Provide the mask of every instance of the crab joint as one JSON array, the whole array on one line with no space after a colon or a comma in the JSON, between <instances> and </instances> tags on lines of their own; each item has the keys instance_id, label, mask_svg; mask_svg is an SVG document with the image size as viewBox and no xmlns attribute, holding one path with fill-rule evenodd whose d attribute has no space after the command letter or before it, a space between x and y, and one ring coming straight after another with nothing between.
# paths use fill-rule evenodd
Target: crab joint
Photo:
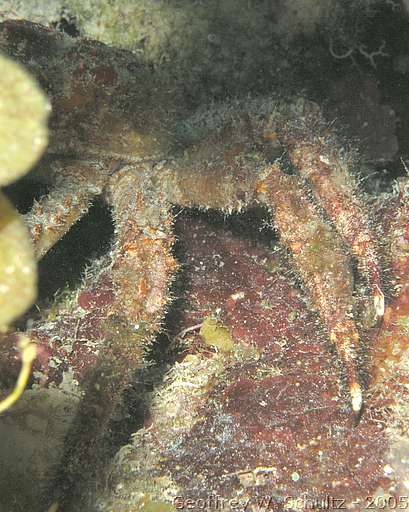
<instances>
[{"instance_id":1,"label":"crab joint","mask_svg":"<svg viewBox=\"0 0 409 512\"><path fill-rule=\"evenodd\" d=\"M0 413L2 413L13 405L21 396L27 384L30 375L33 362L37 355L37 349L34 343L31 342L28 337L22 336L19 342L19 349L21 353L22 361L22 366L14 389L5 399L0 402Z\"/></svg>"}]
</instances>

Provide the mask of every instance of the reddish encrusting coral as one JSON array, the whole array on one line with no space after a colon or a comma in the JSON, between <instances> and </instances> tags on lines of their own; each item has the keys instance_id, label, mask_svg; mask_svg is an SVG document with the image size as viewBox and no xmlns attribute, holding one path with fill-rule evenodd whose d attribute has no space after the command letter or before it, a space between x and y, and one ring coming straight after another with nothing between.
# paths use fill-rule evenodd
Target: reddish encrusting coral
<instances>
[{"instance_id":1,"label":"reddish encrusting coral","mask_svg":"<svg viewBox=\"0 0 409 512\"><path fill-rule=\"evenodd\" d=\"M177 451L165 451L166 465L185 497L209 497L209 491L227 499L245 495L254 506L262 497L271 496L271 507L283 506L290 497L301 500L305 498L323 501L327 495L350 504L356 501L364 505L367 496L374 495L386 479L384 470L388 443L382 426L373 419L365 417L355 429L335 398L336 387L329 377L315 373L328 371L323 359L311 365L306 364L295 370L283 366L284 376L257 378L258 364L268 365L267 360L259 361L257 365L238 365L226 371L222 377L225 382L211 391L205 409L198 413L202 418L180 444Z\"/></svg>"},{"instance_id":2,"label":"reddish encrusting coral","mask_svg":"<svg viewBox=\"0 0 409 512\"><path fill-rule=\"evenodd\" d=\"M356 427L346 407L345 396L340 395L339 371L329 343L316 315L308 308L300 292L288 279L280 261L263 248L255 247L226 233L213 231L200 222L185 221L183 238L188 241L188 264L192 270L189 294L194 312L187 316L196 322L219 307L219 316L238 342L256 346L259 353L257 361L231 362L209 392L206 403L198 413L200 419L176 449L164 450L165 468L171 472L172 478L183 490L185 497L208 498L210 490L220 497L243 499L247 496L254 507L262 497L271 496L270 508L283 506L290 497L323 500L327 496L365 505L365 499L387 483L384 470L388 443L383 424L377 421L376 410L364 415ZM232 295L241 297L233 301Z\"/></svg>"},{"instance_id":3,"label":"reddish encrusting coral","mask_svg":"<svg viewBox=\"0 0 409 512\"><path fill-rule=\"evenodd\" d=\"M62 382L65 372L69 371L74 379L81 383L85 372L96 364L98 357L98 353L108 334L108 328L109 308L114 300L113 284L109 275L105 273L99 276L96 282L85 282L78 292L75 300L69 306L67 310L59 310L56 318L49 318L36 323L29 332L30 337L36 342L38 349L38 356L33 365L33 371L32 382L43 386L58 385ZM2 377L7 379L14 380L20 363L18 354L15 350L15 343L16 333L2 336L3 351L2 364Z\"/></svg>"}]
</instances>

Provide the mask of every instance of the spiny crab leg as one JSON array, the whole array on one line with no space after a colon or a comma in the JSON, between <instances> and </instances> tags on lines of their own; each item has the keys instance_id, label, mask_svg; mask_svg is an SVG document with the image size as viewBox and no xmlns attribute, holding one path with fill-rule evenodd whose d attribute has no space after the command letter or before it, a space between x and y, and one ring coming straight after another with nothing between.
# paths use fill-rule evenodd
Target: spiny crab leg
<instances>
[{"instance_id":1,"label":"spiny crab leg","mask_svg":"<svg viewBox=\"0 0 409 512\"><path fill-rule=\"evenodd\" d=\"M368 216L363 204L357 199L357 185L348 170L350 162L343 162L338 151L329 149L328 144L324 145L314 141L296 139L284 134L282 142L286 145L292 162L297 168L298 172L310 182L314 193L327 214L334 223L339 233L347 243L358 262L358 267L367 280L373 299L374 312L376 317L382 317L385 311L384 296L379 262L376 252L376 238L368 224Z\"/></svg>"},{"instance_id":2,"label":"spiny crab leg","mask_svg":"<svg viewBox=\"0 0 409 512\"><path fill-rule=\"evenodd\" d=\"M142 323L153 332L157 331L163 318L163 310L168 301L168 286L178 266L171 253L174 238L172 234L173 218L163 193L158 192L151 179L150 170L135 169L132 165L119 170L111 179L108 191L108 200L113 207L117 239L115 249L116 254L113 266L114 282L117 288L117 296L118 314L125 316L131 324Z\"/></svg>"},{"instance_id":3,"label":"spiny crab leg","mask_svg":"<svg viewBox=\"0 0 409 512\"><path fill-rule=\"evenodd\" d=\"M87 212L93 198L100 194L107 179L108 173L105 167L98 164L75 161L70 164L64 164L56 161L51 164L52 171L55 181L54 186L50 193L44 196L40 200L35 202L32 208L24 217L32 239L36 258L41 259L56 242L63 237L70 228Z\"/></svg>"},{"instance_id":4,"label":"spiny crab leg","mask_svg":"<svg viewBox=\"0 0 409 512\"><path fill-rule=\"evenodd\" d=\"M171 253L173 241L172 230L173 219L169 206L154 188L148 172L130 166L122 169L112 176L107 189L107 199L113 209L116 240L111 258L110 275L113 283L114 299L108 310L106 330L111 334L99 353L97 362L84 377L82 384L85 394L83 398L69 439L74 439L76 444L68 445L63 465L62 488L64 505L68 505L67 500L74 498L73 493L81 490L77 480L79 468L88 465L90 477L97 466L96 449L125 388L129 385L135 370L143 363L143 350L161 328L164 312L169 299L169 285L178 266Z\"/></svg>"},{"instance_id":5,"label":"spiny crab leg","mask_svg":"<svg viewBox=\"0 0 409 512\"><path fill-rule=\"evenodd\" d=\"M353 411L358 415L362 406L362 392L359 382L356 362L359 345L359 335L354 321L352 309L354 302L354 284L349 259L344 253L341 240L330 226L323 221L313 204L307 199L299 177L284 174L277 164L273 164L267 178L258 183L259 198L273 211L275 222L282 241L291 251L296 268L307 287L310 295L323 320L339 356L345 367Z\"/></svg>"}]
</instances>

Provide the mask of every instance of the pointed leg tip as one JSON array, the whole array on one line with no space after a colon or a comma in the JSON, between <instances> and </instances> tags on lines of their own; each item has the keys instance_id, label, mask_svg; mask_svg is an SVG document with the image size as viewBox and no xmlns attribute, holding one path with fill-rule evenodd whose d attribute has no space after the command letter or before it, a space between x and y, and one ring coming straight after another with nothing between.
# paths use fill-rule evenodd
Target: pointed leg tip
<instances>
[{"instance_id":1,"label":"pointed leg tip","mask_svg":"<svg viewBox=\"0 0 409 512\"><path fill-rule=\"evenodd\" d=\"M357 382L353 382L350 387L350 392L352 409L354 417L354 422L355 426L358 424L361 417L363 405L362 391L360 386Z\"/></svg>"},{"instance_id":2,"label":"pointed leg tip","mask_svg":"<svg viewBox=\"0 0 409 512\"><path fill-rule=\"evenodd\" d=\"M383 317L385 310L384 294L382 292L379 288L380 287L375 287L377 288L374 295L374 307L376 316L381 317Z\"/></svg>"}]
</instances>

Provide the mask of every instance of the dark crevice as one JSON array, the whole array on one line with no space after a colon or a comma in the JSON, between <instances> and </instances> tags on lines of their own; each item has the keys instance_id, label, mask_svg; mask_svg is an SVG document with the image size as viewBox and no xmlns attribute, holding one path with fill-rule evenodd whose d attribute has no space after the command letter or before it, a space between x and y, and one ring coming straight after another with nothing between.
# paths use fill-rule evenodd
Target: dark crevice
<instances>
[{"instance_id":1,"label":"dark crevice","mask_svg":"<svg viewBox=\"0 0 409 512\"><path fill-rule=\"evenodd\" d=\"M86 215L76 223L60 241L49 251L39 263L39 286L36 304L25 317L32 318L36 313L37 308L42 308L52 303L59 291L66 289L74 289L80 284L86 267L95 260L104 255L109 249L112 242L114 229L109 208L97 199L92 205Z\"/></svg>"}]
</instances>

